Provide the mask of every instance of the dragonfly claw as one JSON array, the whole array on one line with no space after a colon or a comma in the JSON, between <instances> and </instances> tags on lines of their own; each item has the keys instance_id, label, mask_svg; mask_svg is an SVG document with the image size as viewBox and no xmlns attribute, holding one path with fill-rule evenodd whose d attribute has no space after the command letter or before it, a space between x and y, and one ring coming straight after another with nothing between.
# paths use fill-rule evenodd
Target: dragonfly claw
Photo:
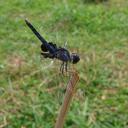
<instances>
[{"instance_id":1,"label":"dragonfly claw","mask_svg":"<svg viewBox=\"0 0 128 128\"><path fill-rule=\"evenodd\" d=\"M66 73L67 71L67 61L66 63L64 62L63 61L60 67L60 71L63 75L65 71Z\"/></svg>"}]
</instances>

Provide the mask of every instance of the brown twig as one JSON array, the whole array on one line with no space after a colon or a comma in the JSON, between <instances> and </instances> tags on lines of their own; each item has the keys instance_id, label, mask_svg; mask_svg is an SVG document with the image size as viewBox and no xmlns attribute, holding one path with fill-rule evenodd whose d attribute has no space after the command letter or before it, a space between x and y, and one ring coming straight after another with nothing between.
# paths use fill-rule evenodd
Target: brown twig
<instances>
[{"instance_id":1,"label":"brown twig","mask_svg":"<svg viewBox=\"0 0 128 128\"><path fill-rule=\"evenodd\" d=\"M60 110L55 126L55 128L63 128L64 122L65 117L69 107L71 100L73 96L74 90L75 92L76 83L78 82L79 78L78 73L77 72L73 72L71 75L71 77L67 85L67 87L63 103L60 109Z\"/></svg>"}]
</instances>

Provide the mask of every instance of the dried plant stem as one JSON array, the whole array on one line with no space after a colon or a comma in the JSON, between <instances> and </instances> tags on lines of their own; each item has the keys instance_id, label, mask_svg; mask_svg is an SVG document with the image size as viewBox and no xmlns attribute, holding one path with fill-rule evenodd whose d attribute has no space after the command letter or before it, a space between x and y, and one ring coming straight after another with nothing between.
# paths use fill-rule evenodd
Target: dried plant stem
<instances>
[{"instance_id":1,"label":"dried plant stem","mask_svg":"<svg viewBox=\"0 0 128 128\"><path fill-rule=\"evenodd\" d=\"M78 73L77 72L73 72L71 75L71 77L67 85L67 87L63 103L60 109L60 112L57 119L55 126L55 128L63 128L64 122L65 117L67 112L72 98L75 90L75 87L79 79Z\"/></svg>"}]
</instances>

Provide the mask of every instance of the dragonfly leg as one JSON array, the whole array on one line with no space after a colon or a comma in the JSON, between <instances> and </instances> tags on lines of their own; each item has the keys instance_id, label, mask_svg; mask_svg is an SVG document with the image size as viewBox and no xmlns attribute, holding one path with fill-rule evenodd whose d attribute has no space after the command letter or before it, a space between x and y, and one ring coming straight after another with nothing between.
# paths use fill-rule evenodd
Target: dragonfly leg
<instances>
[{"instance_id":1,"label":"dragonfly leg","mask_svg":"<svg viewBox=\"0 0 128 128\"><path fill-rule=\"evenodd\" d=\"M60 73L62 69L62 63L60 67Z\"/></svg>"},{"instance_id":2,"label":"dragonfly leg","mask_svg":"<svg viewBox=\"0 0 128 128\"><path fill-rule=\"evenodd\" d=\"M68 61L67 63L66 61L65 66L65 71L67 72Z\"/></svg>"},{"instance_id":3,"label":"dragonfly leg","mask_svg":"<svg viewBox=\"0 0 128 128\"><path fill-rule=\"evenodd\" d=\"M62 66L62 75L64 72L64 65L65 63L63 61Z\"/></svg>"},{"instance_id":4,"label":"dragonfly leg","mask_svg":"<svg viewBox=\"0 0 128 128\"><path fill-rule=\"evenodd\" d=\"M63 75L64 67L64 63L63 61L60 67L60 73L61 71Z\"/></svg>"}]
</instances>

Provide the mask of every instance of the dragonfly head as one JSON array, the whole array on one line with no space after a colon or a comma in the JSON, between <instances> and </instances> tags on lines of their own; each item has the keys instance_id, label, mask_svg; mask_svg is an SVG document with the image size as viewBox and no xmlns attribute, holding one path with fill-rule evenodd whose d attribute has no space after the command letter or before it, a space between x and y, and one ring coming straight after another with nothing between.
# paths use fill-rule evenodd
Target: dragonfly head
<instances>
[{"instance_id":1,"label":"dragonfly head","mask_svg":"<svg viewBox=\"0 0 128 128\"><path fill-rule=\"evenodd\" d=\"M75 53L72 53L71 56L71 61L74 65L75 64L80 61L80 57Z\"/></svg>"}]
</instances>

